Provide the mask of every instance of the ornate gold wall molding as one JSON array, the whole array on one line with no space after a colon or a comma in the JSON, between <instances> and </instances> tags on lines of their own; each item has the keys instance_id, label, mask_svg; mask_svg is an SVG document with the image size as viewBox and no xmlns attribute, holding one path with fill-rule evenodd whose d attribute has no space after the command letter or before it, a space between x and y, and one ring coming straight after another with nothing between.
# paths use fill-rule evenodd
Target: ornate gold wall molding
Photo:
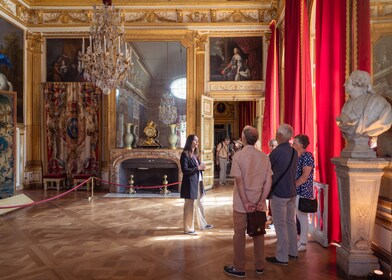
<instances>
[{"instance_id":1,"label":"ornate gold wall molding","mask_svg":"<svg viewBox=\"0 0 392 280\"><path fill-rule=\"evenodd\" d=\"M205 52L206 50L206 44L208 40L208 35L206 34L200 34L198 31L195 35L196 51L199 52Z\"/></svg>"},{"instance_id":2,"label":"ornate gold wall molding","mask_svg":"<svg viewBox=\"0 0 392 280\"><path fill-rule=\"evenodd\" d=\"M232 91L254 91L258 92L263 90L264 85L264 81L255 81L243 82L245 81L237 82L233 82L226 81L222 82L209 82L208 87L210 92L219 91L223 91L227 92Z\"/></svg>"},{"instance_id":3,"label":"ornate gold wall molding","mask_svg":"<svg viewBox=\"0 0 392 280\"><path fill-rule=\"evenodd\" d=\"M27 50L29 52L33 54L42 54L42 49L43 37L42 33L36 33L26 32Z\"/></svg>"},{"instance_id":4,"label":"ornate gold wall molding","mask_svg":"<svg viewBox=\"0 0 392 280\"><path fill-rule=\"evenodd\" d=\"M245 5L236 7L229 8L225 7L219 8L212 4L208 5L200 9L183 7L180 9L177 7L170 8L148 7L144 9L133 9L126 5L122 10L122 16L125 26L136 26L144 25L148 26L161 25L197 25L214 24L218 25L231 23L244 24L268 24L277 15L277 8L270 3L269 5L258 5L251 8ZM61 25L70 26L88 26L91 19L92 9L70 9L66 8L62 9L50 9L50 7L29 8L25 5L15 0L0 0L0 12L3 12L11 16L27 27L52 27Z\"/></svg>"}]
</instances>

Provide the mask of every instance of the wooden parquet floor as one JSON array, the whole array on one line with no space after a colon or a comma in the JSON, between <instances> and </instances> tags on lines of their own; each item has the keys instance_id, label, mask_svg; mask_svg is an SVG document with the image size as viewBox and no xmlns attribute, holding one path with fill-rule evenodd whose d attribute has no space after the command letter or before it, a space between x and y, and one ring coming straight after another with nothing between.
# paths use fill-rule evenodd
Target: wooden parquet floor
<instances>
[{"instance_id":1,"label":"wooden parquet floor","mask_svg":"<svg viewBox=\"0 0 392 280\"><path fill-rule=\"evenodd\" d=\"M54 280L89 279L157 279L161 280L178 279L194 280L215 279L234 279L223 272L223 266L232 263L232 183L222 187L216 187L208 192L204 202L208 222L214 224L214 229L200 232L195 236L185 235L182 230L183 200L175 198L103 198L104 193L97 193L95 198L89 202L87 192L83 191L74 192L53 201L13 211L0 216L0 279ZM266 263L264 275L256 275L253 265L252 239L248 238L247 247L247 279L302 279L322 280L335 279L348 279L337 270L335 247L324 248L317 243L309 242L307 252L300 252L300 261L291 261L288 266L280 266ZM56 195L56 190L45 191L37 190L25 190L25 194L35 201ZM265 256L274 255L276 237L270 230L266 237Z\"/></svg>"}]
</instances>

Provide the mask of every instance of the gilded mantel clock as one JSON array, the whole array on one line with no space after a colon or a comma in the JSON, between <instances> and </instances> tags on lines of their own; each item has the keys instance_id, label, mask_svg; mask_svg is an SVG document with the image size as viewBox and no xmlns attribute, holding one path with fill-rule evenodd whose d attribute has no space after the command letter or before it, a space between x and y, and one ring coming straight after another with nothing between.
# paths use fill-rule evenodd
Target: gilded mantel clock
<instances>
[{"instance_id":1,"label":"gilded mantel clock","mask_svg":"<svg viewBox=\"0 0 392 280\"><path fill-rule=\"evenodd\" d=\"M149 121L143 131L144 135L145 133L146 138L143 142L141 146L142 147L162 147L157 138L159 136L159 132L157 128L157 126L153 121Z\"/></svg>"}]
</instances>

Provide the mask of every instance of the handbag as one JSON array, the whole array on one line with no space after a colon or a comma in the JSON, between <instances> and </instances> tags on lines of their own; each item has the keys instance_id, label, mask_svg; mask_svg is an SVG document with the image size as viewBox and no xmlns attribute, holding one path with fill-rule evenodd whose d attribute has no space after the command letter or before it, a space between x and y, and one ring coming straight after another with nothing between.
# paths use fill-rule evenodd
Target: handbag
<instances>
[{"instance_id":1,"label":"handbag","mask_svg":"<svg viewBox=\"0 0 392 280\"><path fill-rule=\"evenodd\" d=\"M264 234L266 233L265 228L266 216L266 212L260 211L253 211L255 212L247 213L247 234L251 237Z\"/></svg>"},{"instance_id":2,"label":"handbag","mask_svg":"<svg viewBox=\"0 0 392 280\"><path fill-rule=\"evenodd\" d=\"M299 200L298 206L298 210L304 213L313 213L317 212L318 207L318 203L317 199L312 199L304 198L300 197Z\"/></svg>"}]
</instances>

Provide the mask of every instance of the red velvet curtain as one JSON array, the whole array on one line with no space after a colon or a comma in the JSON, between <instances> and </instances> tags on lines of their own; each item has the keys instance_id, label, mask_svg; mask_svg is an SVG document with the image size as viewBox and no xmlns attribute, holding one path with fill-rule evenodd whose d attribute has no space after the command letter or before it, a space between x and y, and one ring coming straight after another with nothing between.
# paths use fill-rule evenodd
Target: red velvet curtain
<instances>
[{"instance_id":1,"label":"red velvet curtain","mask_svg":"<svg viewBox=\"0 0 392 280\"><path fill-rule=\"evenodd\" d=\"M262 135L262 150L267 153L269 153L269 149L268 144L269 140L275 138L275 133L277 128L279 124L279 79L278 75L279 61L279 32L276 26L276 22L272 21L270 25L271 33L270 44L269 44L267 61L266 76L265 102Z\"/></svg>"},{"instance_id":2,"label":"red velvet curtain","mask_svg":"<svg viewBox=\"0 0 392 280\"><path fill-rule=\"evenodd\" d=\"M285 85L285 96L284 108L285 112L284 117L285 122L293 126L294 134L306 134L309 138L310 144L307 150L315 154L315 140L314 129L315 125L314 114L314 100L312 90L310 55L310 46L308 9L306 0L300 0L300 8L297 0L286 0L285 15L285 75L284 79Z\"/></svg>"},{"instance_id":3,"label":"red velvet curtain","mask_svg":"<svg viewBox=\"0 0 392 280\"><path fill-rule=\"evenodd\" d=\"M358 51L357 64L358 62L357 69L365 71L371 73L371 51L370 28L370 0L361 0L357 2L357 10L356 19L357 25L356 29L357 33L357 47Z\"/></svg>"},{"instance_id":4,"label":"red velvet curtain","mask_svg":"<svg viewBox=\"0 0 392 280\"><path fill-rule=\"evenodd\" d=\"M239 130L240 134L245 126L248 125L255 126L256 110L256 102L254 101L246 101L242 102L239 102Z\"/></svg>"},{"instance_id":5,"label":"red velvet curtain","mask_svg":"<svg viewBox=\"0 0 392 280\"><path fill-rule=\"evenodd\" d=\"M346 59L346 1L338 0L317 0L316 11L316 95L317 117L318 161L320 181L329 185L328 214L329 219L328 224L328 236L330 240L338 241L341 239L340 234L340 215L337 180L334 167L331 162L331 158L340 156L340 151L342 150L344 142L340 131L335 122L335 117L339 115L344 102L345 63Z\"/></svg>"}]
</instances>

